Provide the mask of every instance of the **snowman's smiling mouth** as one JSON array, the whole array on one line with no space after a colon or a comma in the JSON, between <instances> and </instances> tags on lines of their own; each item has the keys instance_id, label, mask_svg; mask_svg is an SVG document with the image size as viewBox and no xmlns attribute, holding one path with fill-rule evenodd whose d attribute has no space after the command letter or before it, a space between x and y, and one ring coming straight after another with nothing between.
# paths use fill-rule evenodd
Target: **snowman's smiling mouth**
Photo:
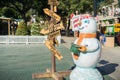
<instances>
[{"instance_id":1,"label":"snowman's smiling mouth","mask_svg":"<svg viewBox=\"0 0 120 80\"><path fill-rule=\"evenodd\" d=\"M83 30L84 29L84 25L83 27L79 27L79 30Z\"/></svg>"}]
</instances>

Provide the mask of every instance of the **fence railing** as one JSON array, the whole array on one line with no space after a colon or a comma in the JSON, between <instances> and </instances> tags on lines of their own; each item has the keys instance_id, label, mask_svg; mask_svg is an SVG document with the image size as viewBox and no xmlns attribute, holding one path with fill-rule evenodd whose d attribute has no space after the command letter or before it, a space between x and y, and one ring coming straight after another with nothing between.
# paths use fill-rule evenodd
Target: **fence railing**
<instances>
[{"instance_id":1,"label":"fence railing","mask_svg":"<svg viewBox=\"0 0 120 80\"><path fill-rule=\"evenodd\" d=\"M47 38L47 36L0 36L0 43L10 44L13 43L21 43L25 44L34 43L44 43Z\"/></svg>"},{"instance_id":2,"label":"fence railing","mask_svg":"<svg viewBox=\"0 0 120 80\"><path fill-rule=\"evenodd\" d=\"M40 43L45 43L45 41L47 38L47 36L0 36L0 44L12 44L17 43L15 44L19 43L18 44L20 43L25 44ZM61 42L61 36L57 36L57 39L60 44Z\"/></svg>"}]
</instances>

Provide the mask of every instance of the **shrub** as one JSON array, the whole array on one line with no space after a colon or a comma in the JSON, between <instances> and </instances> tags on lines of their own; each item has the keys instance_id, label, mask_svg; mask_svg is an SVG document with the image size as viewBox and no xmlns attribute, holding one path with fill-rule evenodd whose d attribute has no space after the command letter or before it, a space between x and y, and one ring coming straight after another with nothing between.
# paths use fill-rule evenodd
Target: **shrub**
<instances>
[{"instance_id":1,"label":"shrub","mask_svg":"<svg viewBox=\"0 0 120 80\"><path fill-rule=\"evenodd\" d=\"M21 20L18 26L16 31L16 35L28 35L29 34L26 23L22 20L22 22Z\"/></svg>"},{"instance_id":2,"label":"shrub","mask_svg":"<svg viewBox=\"0 0 120 80\"><path fill-rule=\"evenodd\" d=\"M31 29L31 35L40 35L40 27L38 23L33 23Z\"/></svg>"}]
</instances>

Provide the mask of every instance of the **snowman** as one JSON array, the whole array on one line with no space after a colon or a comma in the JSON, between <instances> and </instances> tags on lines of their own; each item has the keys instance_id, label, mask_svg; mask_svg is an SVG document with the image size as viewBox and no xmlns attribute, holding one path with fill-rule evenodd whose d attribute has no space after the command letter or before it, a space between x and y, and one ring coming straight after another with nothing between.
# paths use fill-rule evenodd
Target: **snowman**
<instances>
[{"instance_id":1,"label":"snowman","mask_svg":"<svg viewBox=\"0 0 120 80\"><path fill-rule=\"evenodd\" d=\"M70 51L71 51L73 60L76 66L72 71L70 74L70 80L103 80L103 78L99 71L96 68L96 66L100 58L101 52L101 47L100 43L96 38L96 29L97 31L96 20L92 17L89 16L91 15L85 14L83 15L79 15L78 19L74 20L76 19L73 17L74 21L73 21L75 25L74 27L74 31L79 31L79 36L71 46ZM76 23L78 24L76 27ZM76 21L78 22L75 22Z\"/></svg>"}]
</instances>

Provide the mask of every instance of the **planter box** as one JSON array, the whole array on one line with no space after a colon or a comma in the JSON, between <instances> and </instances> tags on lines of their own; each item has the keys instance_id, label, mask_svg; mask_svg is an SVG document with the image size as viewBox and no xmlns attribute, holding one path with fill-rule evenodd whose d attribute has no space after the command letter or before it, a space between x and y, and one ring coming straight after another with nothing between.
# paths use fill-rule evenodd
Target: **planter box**
<instances>
[{"instance_id":1,"label":"planter box","mask_svg":"<svg viewBox=\"0 0 120 80\"><path fill-rule=\"evenodd\" d=\"M114 39L114 37L106 37L106 45L104 46L109 47L114 47L114 42L115 44Z\"/></svg>"}]
</instances>

